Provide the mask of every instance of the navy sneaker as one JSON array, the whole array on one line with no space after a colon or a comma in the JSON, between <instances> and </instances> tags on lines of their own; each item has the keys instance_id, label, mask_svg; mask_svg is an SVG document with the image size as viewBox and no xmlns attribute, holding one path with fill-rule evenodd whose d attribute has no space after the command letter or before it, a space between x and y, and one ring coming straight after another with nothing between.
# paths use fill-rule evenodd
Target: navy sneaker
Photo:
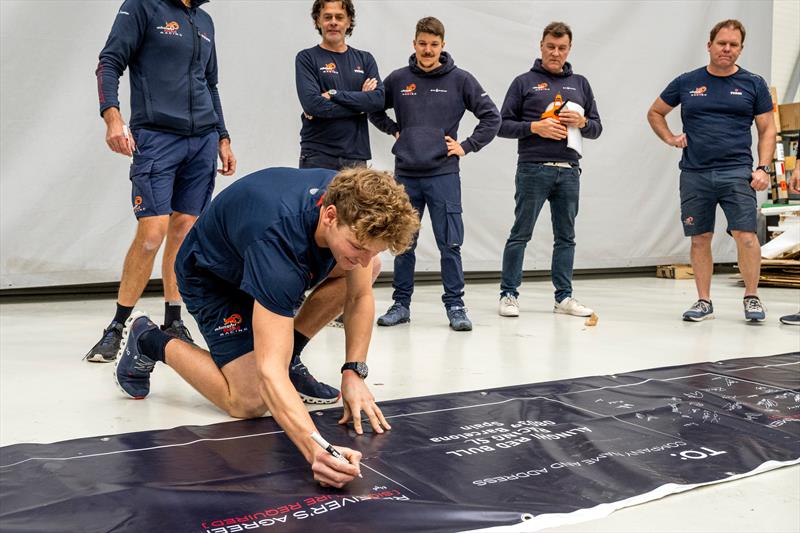
<instances>
[{"instance_id":1,"label":"navy sneaker","mask_svg":"<svg viewBox=\"0 0 800 533\"><path fill-rule=\"evenodd\" d=\"M289 370L289 376L292 383L303 401L308 404L332 404L337 402L341 395L338 389L317 381L310 373L298 356L293 356Z\"/></svg>"},{"instance_id":2,"label":"navy sneaker","mask_svg":"<svg viewBox=\"0 0 800 533\"><path fill-rule=\"evenodd\" d=\"M393 326L404 323L410 322L410 309L399 302L395 302L387 311L384 315L380 316L377 320L377 324L380 326Z\"/></svg>"},{"instance_id":3,"label":"navy sneaker","mask_svg":"<svg viewBox=\"0 0 800 533\"><path fill-rule=\"evenodd\" d=\"M758 296L745 296L743 300L745 319L754 322L761 322L765 320L766 316L766 310Z\"/></svg>"},{"instance_id":4,"label":"navy sneaker","mask_svg":"<svg viewBox=\"0 0 800 533\"><path fill-rule=\"evenodd\" d=\"M191 344L194 344L192 336L182 320L176 320L167 326L161 326L160 329L172 337L179 339Z\"/></svg>"},{"instance_id":5,"label":"navy sneaker","mask_svg":"<svg viewBox=\"0 0 800 533\"><path fill-rule=\"evenodd\" d=\"M466 313L466 308L461 306L455 306L447 309L447 315L449 322L450 328L456 331L472 331L472 323Z\"/></svg>"},{"instance_id":6,"label":"navy sneaker","mask_svg":"<svg viewBox=\"0 0 800 533\"><path fill-rule=\"evenodd\" d=\"M135 399L143 399L149 394L150 384L150 377L156 362L140 352L138 345L138 341L143 332L160 328L150 320L145 312L135 312L126 321L121 345L117 354L114 376L119 389L128 396Z\"/></svg>"},{"instance_id":7,"label":"navy sneaker","mask_svg":"<svg viewBox=\"0 0 800 533\"><path fill-rule=\"evenodd\" d=\"M89 352L84 356L84 360L92 362L110 363L116 359L117 355L123 335L123 323L112 321L104 331L101 338Z\"/></svg>"},{"instance_id":8,"label":"navy sneaker","mask_svg":"<svg viewBox=\"0 0 800 533\"><path fill-rule=\"evenodd\" d=\"M796 313L798 314L793 314L787 315L780 317L780 323L788 325L800 326L800 313Z\"/></svg>"},{"instance_id":9,"label":"navy sneaker","mask_svg":"<svg viewBox=\"0 0 800 533\"><path fill-rule=\"evenodd\" d=\"M692 321L697 322L708 319L713 319L714 317L713 305L710 301L699 299L686 311L683 314L683 321Z\"/></svg>"}]
</instances>

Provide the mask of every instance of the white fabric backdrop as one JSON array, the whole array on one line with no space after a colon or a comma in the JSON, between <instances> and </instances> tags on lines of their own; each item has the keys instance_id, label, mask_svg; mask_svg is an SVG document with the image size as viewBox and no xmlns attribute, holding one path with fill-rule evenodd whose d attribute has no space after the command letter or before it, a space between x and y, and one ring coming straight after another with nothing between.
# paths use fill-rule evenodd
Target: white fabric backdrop
<instances>
[{"instance_id":1,"label":"white fabric backdrop","mask_svg":"<svg viewBox=\"0 0 800 533\"><path fill-rule=\"evenodd\" d=\"M770 73L772 2L664 1L420 1L356 0L357 26L350 44L373 52L383 77L407 63L416 20L426 15L438 16L447 27L446 46L458 65L474 74L500 107L510 80L532 66L543 26L553 20L564 20L574 29L574 46L570 58L576 72L588 77L596 95L605 131L598 141L585 141L580 214L578 218L576 268L628 267L688 260L688 240L683 239L679 216L677 163L680 153L656 140L644 117L651 102L674 76L707 63L705 47L711 25L724 18L742 19L748 31L741 66L766 76ZM128 161L105 147L103 122L98 116L94 66L121 1L3 0L0 4L2 72L0 148L0 288L11 288L116 281L135 227L129 201ZM216 22L223 106L239 164L238 176L269 166L297 166L300 110L294 87L294 56L298 50L319 43L309 17L311 1L216 0L204 6ZM499 139L461 163L466 240L462 250L466 271L499 271L503 246L513 219L513 183L516 141ZM525 269L549 269L552 240L548 207L544 208L527 252ZM426 215L418 252L417 269L438 271L438 254ZM374 167L392 168L389 138L371 127ZM735 249L718 220L715 260L734 261ZM468 136L476 121L470 116L462 122L460 137ZM121 84L124 117L128 117L127 75ZM218 178L217 193L236 178ZM679 129L677 111L669 122ZM385 257L385 270L391 269L391 258Z\"/></svg>"}]
</instances>

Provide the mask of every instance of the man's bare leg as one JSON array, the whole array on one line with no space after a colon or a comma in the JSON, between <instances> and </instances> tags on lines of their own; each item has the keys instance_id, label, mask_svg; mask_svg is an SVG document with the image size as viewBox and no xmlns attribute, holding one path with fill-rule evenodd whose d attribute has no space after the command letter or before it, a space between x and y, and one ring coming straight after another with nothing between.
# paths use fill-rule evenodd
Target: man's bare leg
<instances>
[{"instance_id":1,"label":"man's bare leg","mask_svg":"<svg viewBox=\"0 0 800 533\"><path fill-rule=\"evenodd\" d=\"M118 303L127 307L134 307L151 277L155 257L165 237L169 221L169 216L146 217L139 219L135 237L126 255L118 295Z\"/></svg>"},{"instance_id":2,"label":"man's bare leg","mask_svg":"<svg viewBox=\"0 0 800 533\"><path fill-rule=\"evenodd\" d=\"M184 239L194 224L198 217L193 215L175 212L168 219L169 221L166 236L166 240L162 263L162 275L164 290L165 301L170 302L178 302L182 299L178 290L174 266L177 253Z\"/></svg>"},{"instance_id":3,"label":"man's bare leg","mask_svg":"<svg viewBox=\"0 0 800 533\"><path fill-rule=\"evenodd\" d=\"M732 235L736 242L737 246L737 253L739 269L745 284L745 296L757 296L758 292L758 283L760 275L761 257L761 249L756 234L751 232L736 231L732 231Z\"/></svg>"},{"instance_id":4,"label":"man's bare leg","mask_svg":"<svg viewBox=\"0 0 800 533\"><path fill-rule=\"evenodd\" d=\"M691 237L691 250L690 257L695 280L696 287L699 299L710 301L710 294L711 280L713 272L713 261L711 249L711 244L713 233L710 232L697 235Z\"/></svg>"},{"instance_id":5,"label":"man's bare leg","mask_svg":"<svg viewBox=\"0 0 800 533\"><path fill-rule=\"evenodd\" d=\"M175 338L167 343L165 351L165 363L181 376L190 385L223 411L235 418L251 418L261 416L267 411L258 388L261 384L256 364L254 352L250 352L225 365L222 369L218 368L208 351Z\"/></svg>"}]
</instances>

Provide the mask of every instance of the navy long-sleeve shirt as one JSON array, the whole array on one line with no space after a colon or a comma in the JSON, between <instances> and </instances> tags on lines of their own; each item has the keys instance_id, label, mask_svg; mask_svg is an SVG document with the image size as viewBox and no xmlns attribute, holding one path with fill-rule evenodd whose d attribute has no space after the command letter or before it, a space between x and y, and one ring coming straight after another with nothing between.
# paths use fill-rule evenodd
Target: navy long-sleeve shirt
<instances>
[{"instance_id":1,"label":"navy long-sleeve shirt","mask_svg":"<svg viewBox=\"0 0 800 533\"><path fill-rule=\"evenodd\" d=\"M586 126L580 130L583 137L589 139L597 139L603 130L593 93L589 84L585 77L573 73L570 63L565 63L562 74L554 74L547 71L541 66L541 58L536 60L531 70L515 78L508 90L501 109L502 125L498 135L502 137L518 139L518 162L565 162L576 164L581 157L577 152L567 147L567 139L557 140L544 138L531 133L531 122L542 120L541 116L560 94L564 102L568 100L582 106L587 120Z\"/></svg>"},{"instance_id":2,"label":"navy long-sleeve shirt","mask_svg":"<svg viewBox=\"0 0 800 533\"><path fill-rule=\"evenodd\" d=\"M496 135L500 126L500 116L496 106L474 77L468 72L457 67L449 54L443 51L440 58L441 66L429 72L425 72L416 65L416 58L413 54L409 60L409 66L394 71L386 79L386 109L394 109L396 121L391 119L384 111L370 114L370 121L383 132L393 135L399 131L400 135L393 148L396 174L409 177L426 177L459 172L459 156L448 156L445 135L457 140L458 126L466 109L480 119L471 136L461 142L465 154L478 151L489 143Z\"/></svg>"},{"instance_id":3,"label":"navy long-sleeve shirt","mask_svg":"<svg viewBox=\"0 0 800 533\"><path fill-rule=\"evenodd\" d=\"M380 79L376 62L370 53L349 46L345 52L339 53L326 50L319 45L299 52L296 57L295 66L297 93L302 109L301 148L313 150L339 158L366 160L371 158L367 118L367 113L383 109L384 101L384 86ZM374 77L378 82L376 89L362 92L363 81ZM320 95L332 89L337 92L328 100Z\"/></svg>"},{"instance_id":4,"label":"navy long-sleeve shirt","mask_svg":"<svg viewBox=\"0 0 800 533\"><path fill-rule=\"evenodd\" d=\"M187 8L180 0L126 0L118 13L106 43L99 57L99 63L96 71L101 115L107 108L120 106L118 95L119 80L126 68L130 68L131 100L131 114L129 122L132 128L140 127L183 135L201 135L217 129L221 137L228 137L218 90L218 70L214 37L214 26L211 17L197 7L209 0L195 0L191 8Z\"/></svg>"}]
</instances>

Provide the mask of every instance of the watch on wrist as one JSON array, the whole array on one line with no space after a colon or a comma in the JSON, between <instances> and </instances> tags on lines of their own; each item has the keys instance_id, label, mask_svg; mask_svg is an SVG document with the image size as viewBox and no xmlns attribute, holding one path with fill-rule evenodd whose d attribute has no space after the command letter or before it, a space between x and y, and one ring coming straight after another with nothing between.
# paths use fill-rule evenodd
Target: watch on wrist
<instances>
[{"instance_id":1,"label":"watch on wrist","mask_svg":"<svg viewBox=\"0 0 800 533\"><path fill-rule=\"evenodd\" d=\"M339 92L335 89L329 89L328 92L329 96L333 96L337 94Z\"/></svg>"},{"instance_id":2,"label":"watch on wrist","mask_svg":"<svg viewBox=\"0 0 800 533\"><path fill-rule=\"evenodd\" d=\"M366 363L362 362L346 362L341 368L341 372L348 370L352 370L363 379L366 379L368 375L368 367Z\"/></svg>"},{"instance_id":3,"label":"watch on wrist","mask_svg":"<svg viewBox=\"0 0 800 533\"><path fill-rule=\"evenodd\" d=\"M768 174L770 174L770 166L768 165L760 165L755 168L755 170L761 170Z\"/></svg>"}]
</instances>

